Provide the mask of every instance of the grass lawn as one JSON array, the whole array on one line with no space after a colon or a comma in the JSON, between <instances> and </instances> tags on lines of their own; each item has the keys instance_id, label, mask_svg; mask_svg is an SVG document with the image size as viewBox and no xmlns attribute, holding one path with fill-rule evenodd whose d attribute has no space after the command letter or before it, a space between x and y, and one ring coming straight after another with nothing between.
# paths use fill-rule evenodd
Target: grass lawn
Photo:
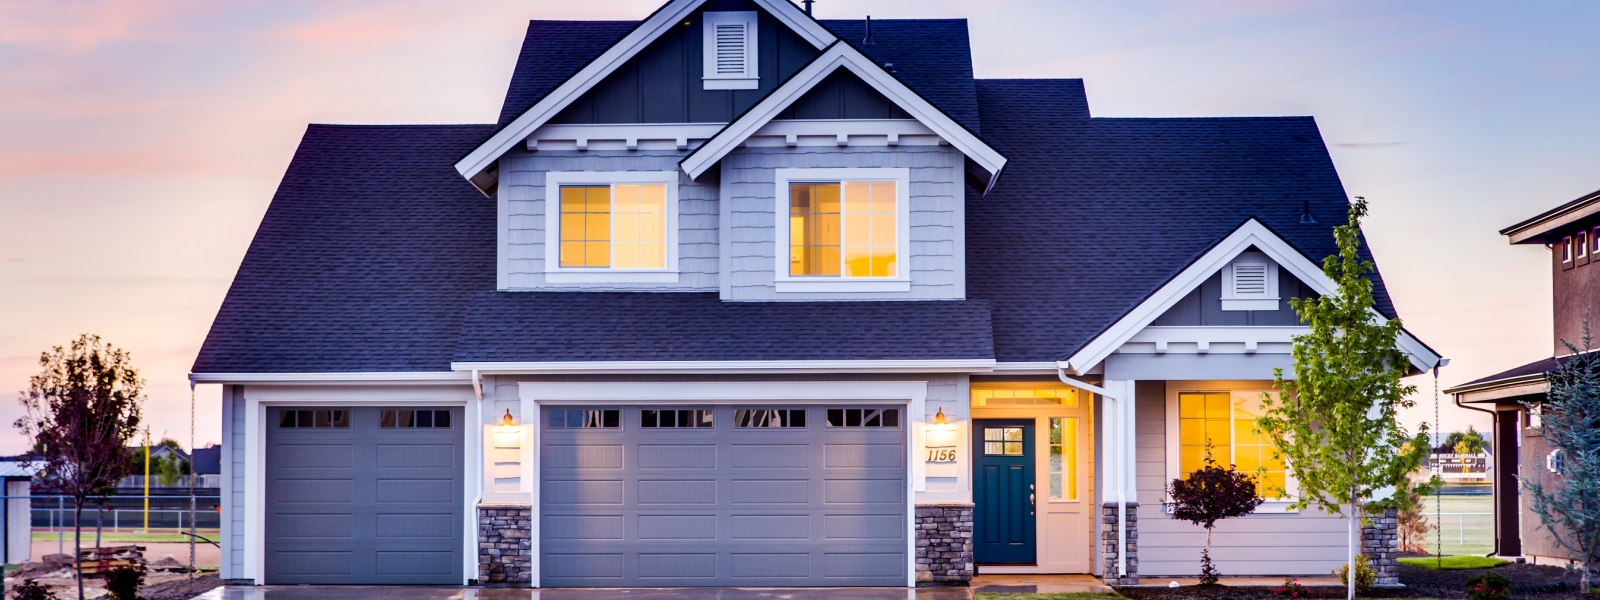
<instances>
[{"instance_id":1,"label":"grass lawn","mask_svg":"<svg viewBox=\"0 0 1600 600\"><path fill-rule=\"evenodd\" d=\"M1442 560L1432 557L1408 557L1398 559L1401 564L1432 570L1442 569L1447 570L1478 569L1498 567L1507 563L1505 560L1479 556L1459 555L1457 556L1446 556Z\"/></svg>"},{"instance_id":2,"label":"grass lawn","mask_svg":"<svg viewBox=\"0 0 1600 600\"><path fill-rule=\"evenodd\" d=\"M101 544L173 543L188 543L188 536L175 533L161 533L103 532L101 538ZM58 533L45 531L36 531L31 534L34 541L44 541L53 542L58 539ZM219 539L220 535L217 531L198 530L196 535L215 541ZM94 538L94 529L84 529L82 540L87 544L93 544ZM70 543L74 536L70 530L66 532L65 539Z\"/></svg>"},{"instance_id":3,"label":"grass lawn","mask_svg":"<svg viewBox=\"0 0 1600 600\"><path fill-rule=\"evenodd\" d=\"M1033 594L1019 594L984 592L975 595L974 600L1124 600L1123 596L1113 593L1091 592Z\"/></svg>"}]
</instances>

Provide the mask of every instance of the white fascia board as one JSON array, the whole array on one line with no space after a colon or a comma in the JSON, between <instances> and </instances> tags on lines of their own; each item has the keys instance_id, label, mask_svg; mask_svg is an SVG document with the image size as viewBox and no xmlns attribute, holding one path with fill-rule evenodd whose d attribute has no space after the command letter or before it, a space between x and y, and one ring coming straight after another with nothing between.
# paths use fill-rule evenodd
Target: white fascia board
<instances>
[{"instance_id":1,"label":"white fascia board","mask_svg":"<svg viewBox=\"0 0 1600 600\"><path fill-rule=\"evenodd\" d=\"M1252 217L1212 248L1076 353L1058 364L1080 374L1099 364L1213 274L1218 272L1236 256L1253 246L1295 277L1322 295L1337 294L1337 284L1323 273L1319 266L1257 220ZM1403 330L1396 342L1415 367L1424 371L1432 369L1441 358ZM1374 319L1384 323L1386 318L1373 310Z\"/></svg>"},{"instance_id":2,"label":"white fascia board","mask_svg":"<svg viewBox=\"0 0 1600 600\"><path fill-rule=\"evenodd\" d=\"M841 42L834 44L742 116L680 162L683 170L693 178L697 178L750 137L756 134L780 113L838 68L848 69L976 163L990 173L992 185L1006 163L1006 158L849 45Z\"/></svg>"},{"instance_id":3,"label":"white fascia board","mask_svg":"<svg viewBox=\"0 0 1600 600\"><path fill-rule=\"evenodd\" d=\"M327 384L365 384L382 383L405 384L454 384L469 385L474 381L470 372L321 372L317 373L192 373L188 376L190 383L223 384L300 384L304 383Z\"/></svg>"},{"instance_id":4,"label":"white fascia board","mask_svg":"<svg viewBox=\"0 0 1600 600\"><path fill-rule=\"evenodd\" d=\"M746 373L968 373L993 371L994 359L949 359L945 360L852 360L818 361L795 360L787 361L690 361L494 362L452 363L452 368L465 373L477 371L483 374L590 374L613 373L687 374Z\"/></svg>"},{"instance_id":5,"label":"white fascia board","mask_svg":"<svg viewBox=\"0 0 1600 600\"><path fill-rule=\"evenodd\" d=\"M482 191L487 189L479 183L478 176L497 160L579 97L636 55L661 35L698 9L706 0L674 0L655 12L631 32L483 143L455 164L456 170ZM815 47L821 49L837 39L822 26L786 0L753 0Z\"/></svg>"}]
</instances>

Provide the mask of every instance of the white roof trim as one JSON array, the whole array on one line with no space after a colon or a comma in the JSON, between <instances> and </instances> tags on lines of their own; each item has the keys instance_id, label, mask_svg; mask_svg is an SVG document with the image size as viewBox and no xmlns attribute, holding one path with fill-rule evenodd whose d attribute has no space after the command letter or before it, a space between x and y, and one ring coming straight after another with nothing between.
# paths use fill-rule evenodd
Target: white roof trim
<instances>
[{"instance_id":1,"label":"white roof trim","mask_svg":"<svg viewBox=\"0 0 1600 600\"><path fill-rule=\"evenodd\" d=\"M992 359L948 359L944 360L801 360L773 361L620 361L496 362L452 363L452 368L464 372L477 371L483 374L534 373L549 374L641 373L863 373L910 372L990 372L997 362Z\"/></svg>"},{"instance_id":2,"label":"white roof trim","mask_svg":"<svg viewBox=\"0 0 1600 600\"><path fill-rule=\"evenodd\" d=\"M692 178L697 178L775 118L778 114L840 67L847 69L892 101L988 172L990 176L987 188L992 186L1006 163L1006 158L848 44L840 42L834 44L751 109L681 161L680 166Z\"/></svg>"},{"instance_id":3,"label":"white roof trim","mask_svg":"<svg viewBox=\"0 0 1600 600\"><path fill-rule=\"evenodd\" d=\"M706 0L673 0L652 14L637 27L515 119L455 164L456 170L484 192L494 186L486 184L497 176L484 173L501 156L515 147L542 125L645 48L662 34L699 8ZM837 39L828 30L786 0L753 0L770 14L820 50Z\"/></svg>"},{"instance_id":4,"label":"white roof trim","mask_svg":"<svg viewBox=\"0 0 1600 600\"><path fill-rule=\"evenodd\" d=\"M1251 218L1115 323L1072 356L1057 364L1080 374L1099 364L1212 275L1218 272L1236 256L1253 246L1295 277L1323 296L1337 293L1337 284L1325 275L1319 266L1255 219ZM1433 368L1442 358L1403 330L1397 344L1417 369L1425 371ZM1374 318L1382 322L1388 320L1373 310Z\"/></svg>"},{"instance_id":5,"label":"white roof trim","mask_svg":"<svg viewBox=\"0 0 1600 600\"><path fill-rule=\"evenodd\" d=\"M258 383L404 383L459 384L465 385L473 383L471 372L312 372L308 373L192 373L188 376L190 383L227 384Z\"/></svg>"}]
</instances>

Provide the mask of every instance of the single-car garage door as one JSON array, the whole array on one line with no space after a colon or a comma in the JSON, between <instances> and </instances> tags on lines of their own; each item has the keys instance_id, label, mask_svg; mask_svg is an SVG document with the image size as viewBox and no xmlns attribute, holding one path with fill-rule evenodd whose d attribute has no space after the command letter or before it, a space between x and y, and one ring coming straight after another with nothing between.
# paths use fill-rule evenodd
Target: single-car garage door
<instances>
[{"instance_id":1,"label":"single-car garage door","mask_svg":"<svg viewBox=\"0 0 1600 600\"><path fill-rule=\"evenodd\" d=\"M269 408L266 445L265 583L272 584L458 584L462 582L463 442L462 409L441 407L341 408Z\"/></svg>"},{"instance_id":2,"label":"single-car garage door","mask_svg":"<svg viewBox=\"0 0 1600 600\"><path fill-rule=\"evenodd\" d=\"M541 586L905 586L909 572L906 455L907 432L901 408L864 406L758 407L718 406L546 406L540 420Z\"/></svg>"}]
</instances>

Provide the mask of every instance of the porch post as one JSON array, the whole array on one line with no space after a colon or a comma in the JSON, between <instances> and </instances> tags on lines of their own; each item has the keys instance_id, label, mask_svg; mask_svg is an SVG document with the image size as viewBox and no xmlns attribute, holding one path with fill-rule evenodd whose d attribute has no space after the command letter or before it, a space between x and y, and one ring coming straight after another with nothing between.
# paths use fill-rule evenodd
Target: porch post
<instances>
[{"instance_id":1,"label":"porch post","mask_svg":"<svg viewBox=\"0 0 1600 600\"><path fill-rule=\"evenodd\" d=\"M1107 380L1103 383L1105 390L1116 396L1111 401L1101 428L1104 442L1107 480L1104 484L1106 491L1101 509L1104 526L1102 544L1104 560L1103 567L1104 579L1109 583L1121 585L1136 585L1138 581L1137 544L1137 509L1139 505L1136 490L1135 382L1131 380Z\"/></svg>"}]
</instances>

